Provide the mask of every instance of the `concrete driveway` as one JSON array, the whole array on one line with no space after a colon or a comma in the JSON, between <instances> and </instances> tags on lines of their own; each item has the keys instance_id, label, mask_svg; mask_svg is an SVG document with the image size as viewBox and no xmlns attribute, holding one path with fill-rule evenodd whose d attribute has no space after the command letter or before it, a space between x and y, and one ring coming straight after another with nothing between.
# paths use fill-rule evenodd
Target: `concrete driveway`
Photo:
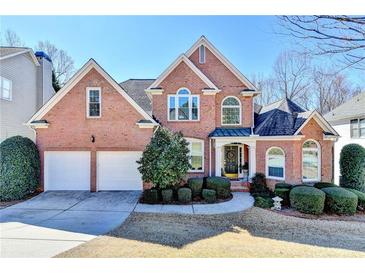
<instances>
[{"instance_id":1,"label":"concrete driveway","mask_svg":"<svg viewBox=\"0 0 365 274\"><path fill-rule=\"evenodd\" d=\"M93 193L81 191L56 191L54 192L46 192L24 202L0 210L0 257L51 257L59 253L67 250L92 239L113 229L123 222L135 208L139 198L140 192L136 191L106 192L99 192Z\"/></svg>"}]
</instances>

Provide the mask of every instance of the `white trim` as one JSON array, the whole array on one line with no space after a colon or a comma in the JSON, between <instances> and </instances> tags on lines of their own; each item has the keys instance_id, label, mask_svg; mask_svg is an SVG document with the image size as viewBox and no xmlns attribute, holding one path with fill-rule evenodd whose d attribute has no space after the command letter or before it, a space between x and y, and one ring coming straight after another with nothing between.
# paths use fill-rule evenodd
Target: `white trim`
<instances>
[{"instance_id":1,"label":"white trim","mask_svg":"<svg viewBox=\"0 0 365 274\"><path fill-rule=\"evenodd\" d=\"M203 45L209 49L226 67L243 83L250 89L257 90L257 89L240 71L222 54L215 48L213 44L212 44L207 40L205 36L201 36L195 44L186 52L186 56L190 57L200 45Z\"/></svg>"},{"instance_id":2,"label":"white trim","mask_svg":"<svg viewBox=\"0 0 365 274\"><path fill-rule=\"evenodd\" d=\"M61 90L60 90L39 110L27 121L27 125L30 126L30 123L35 120L41 120L45 114L53 108L75 85L93 68L105 78L129 103L147 120L149 120L155 125L159 125L152 118L152 117L145 112L122 88L110 75L106 73L104 69L92 59L90 59L65 85Z\"/></svg>"},{"instance_id":3,"label":"white trim","mask_svg":"<svg viewBox=\"0 0 365 274\"><path fill-rule=\"evenodd\" d=\"M101 87L87 87L86 90L86 117L92 119L94 119L101 118L102 114L102 96ZM99 115L97 116L90 116L89 108L90 106L90 91L93 90L97 90L99 93Z\"/></svg>"},{"instance_id":4,"label":"white trim","mask_svg":"<svg viewBox=\"0 0 365 274\"><path fill-rule=\"evenodd\" d=\"M156 126L156 125L149 123L141 123L137 122L136 125L140 128L144 128L142 129L147 128L152 128Z\"/></svg>"},{"instance_id":5,"label":"white trim","mask_svg":"<svg viewBox=\"0 0 365 274\"><path fill-rule=\"evenodd\" d=\"M240 101L237 97L233 96L227 96L225 97L224 97L221 103L221 125L224 126L238 126L242 124L242 106ZM228 108L237 108L237 106L223 106L224 101L229 98L233 98L237 100L239 103L239 123L237 124L224 124L223 121L223 107Z\"/></svg>"},{"instance_id":6,"label":"white trim","mask_svg":"<svg viewBox=\"0 0 365 274\"><path fill-rule=\"evenodd\" d=\"M302 154L302 165L301 172L302 170L301 178L303 182L317 182L321 181L321 161L322 163L321 154L321 146L319 142L313 139L306 139L303 143L301 149L302 151L301 156ZM303 178L304 164L303 158L304 150L309 151L318 151L318 165L317 178L307 179L306 179ZM314 141L312 142L316 143L317 147L316 149L314 148L304 148L304 144L309 141Z\"/></svg>"},{"instance_id":7,"label":"white trim","mask_svg":"<svg viewBox=\"0 0 365 274\"><path fill-rule=\"evenodd\" d=\"M285 174L286 156L285 151L280 147L276 146L272 146L267 149L265 155L265 168L266 178L276 180L285 180ZM284 158L283 173L283 177L269 176L269 168L268 161L269 151L273 149L279 149L283 154Z\"/></svg>"},{"instance_id":8,"label":"white trim","mask_svg":"<svg viewBox=\"0 0 365 274\"><path fill-rule=\"evenodd\" d=\"M189 144L189 156L191 157L192 143L193 142L197 143L201 143L202 147L202 170L189 170L188 173L204 173L204 165L205 161L204 161L205 156L204 151L204 140L200 139L192 138L185 138L185 139ZM189 160L191 164L191 159L190 160Z\"/></svg>"},{"instance_id":9,"label":"white trim","mask_svg":"<svg viewBox=\"0 0 365 274\"><path fill-rule=\"evenodd\" d=\"M50 123L44 123L38 122L40 123L32 123L30 127L33 129L38 128L48 128L49 124ZM25 123L22 125L26 125ZM36 131L35 132L36 134Z\"/></svg>"},{"instance_id":10,"label":"white trim","mask_svg":"<svg viewBox=\"0 0 365 274\"><path fill-rule=\"evenodd\" d=\"M20 55L22 54L29 53L30 56L32 60L36 66L40 66L40 65L37 58L34 53L32 49L25 49L25 50L17 52L7 55L6 55L2 57L0 57L0 60L3 60ZM10 46L9 48L11 48Z\"/></svg>"},{"instance_id":11,"label":"white trim","mask_svg":"<svg viewBox=\"0 0 365 274\"><path fill-rule=\"evenodd\" d=\"M231 140L229 141L235 140L248 141L284 141L288 140L289 141L297 140L301 140L306 137L302 135L295 136L289 135L291 136L265 136L251 135L249 136L235 136L215 137L210 137L211 139L222 140L222 141L227 140Z\"/></svg>"},{"instance_id":12,"label":"white trim","mask_svg":"<svg viewBox=\"0 0 365 274\"><path fill-rule=\"evenodd\" d=\"M147 94L148 95L162 95L164 91L164 89L145 89L145 91Z\"/></svg>"},{"instance_id":13,"label":"white trim","mask_svg":"<svg viewBox=\"0 0 365 274\"><path fill-rule=\"evenodd\" d=\"M176 94L168 94L167 99L167 121L172 122L199 122L200 120L200 96L195 94L192 94L190 90L186 87L182 87L177 90ZM189 105L189 119L185 120L179 120L178 117L178 99L181 97L188 97ZM192 120L192 102L193 98L197 98L198 112L198 116L196 120ZM170 112L169 114L170 106L170 98L171 98L174 97L175 99L175 107L174 105L175 111L175 118L177 119L170 119ZM183 89L187 90L190 94L178 94L180 90L184 90Z\"/></svg>"},{"instance_id":14,"label":"white trim","mask_svg":"<svg viewBox=\"0 0 365 274\"><path fill-rule=\"evenodd\" d=\"M181 54L159 77L145 90L149 90L159 88L160 83L178 66L182 61L210 88L214 89L215 90L219 90L208 78L208 77L201 72L188 58L185 54Z\"/></svg>"},{"instance_id":15,"label":"white trim","mask_svg":"<svg viewBox=\"0 0 365 274\"><path fill-rule=\"evenodd\" d=\"M262 93L259 91L241 91L240 94L245 97L250 97L259 95Z\"/></svg>"},{"instance_id":16,"label":"white trim","mask_svg":"<svg viewBox=\"0 0 365 274\"><path fill-rule=\"evenodd\" d=\"M214 95L218 94L221 90L217 89L219 90L206 89L202 89L203 95Z\"/></svg>"},{"instance_id":17,"label":"white trim","mask_svg":"<svg viewBox=\"0 0 365 274\"><path fill-rule=\"evenodd\" d=\"M301 126L294 134L294 135L298 135L301 131L313 117L314 121L315 120L322 129L327 130L334 134L335 136L339 136L339 135L329 123L324 119L322 115L320 115L315 109L309 116L306 120Z\"/></svg>"},{"instance_id":18,"label":"white trim","mask_svg":"<svg viewBox=\"0 0 365 274\"><path fill-rule=\"evenodd\" d=\"M0 98L7 101L12 101L13 97L12 95L13 91L13 87L12 83L13 81L5 77L1 76L0 77ZM10 97L8 98L3 97L3 84L4 80L8 81L10 83L9 86L10 86L9 89L9 93Z\"/></svg>"}]
</instances>

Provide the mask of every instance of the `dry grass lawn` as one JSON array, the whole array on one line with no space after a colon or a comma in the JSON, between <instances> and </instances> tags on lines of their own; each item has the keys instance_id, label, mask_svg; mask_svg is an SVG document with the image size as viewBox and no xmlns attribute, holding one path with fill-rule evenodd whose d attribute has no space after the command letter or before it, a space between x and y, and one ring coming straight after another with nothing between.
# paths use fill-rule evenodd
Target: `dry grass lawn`
<instances>
[{"instance_id":1,"label":"dry grass lawn","mask_svg":"<svg viewBox=\"0 0 365 274\"><path fill-rule=\"evenodd\" d=\"M247 257L365 257L365 223L353 222L312 220L286 216L258 208L253 208L239 214L205 216L193 215L189 216L181 215L170 215L138 213L133 213L124 224L107 235L99 237L75 248L60 254L56 257Z\"/></svg>"}]
</instances>

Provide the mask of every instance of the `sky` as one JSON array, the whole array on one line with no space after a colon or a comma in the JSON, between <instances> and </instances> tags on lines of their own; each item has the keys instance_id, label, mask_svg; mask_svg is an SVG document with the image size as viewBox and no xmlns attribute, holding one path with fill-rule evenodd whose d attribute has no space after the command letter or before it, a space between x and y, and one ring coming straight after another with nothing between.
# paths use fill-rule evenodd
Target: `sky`
<instances>
[{"instance_id":1,"label":"sky","mask_svg":"<svg viewBox=\"0 0 365 274\"><path fill-rule=\"evenodd\" d=\"M182 53L188 50L193 43L203 34L249 79L255 74L269 75L272 69L273 64L280 52L295 48L296 44L290 36L277 35L278 28L276 16L1 16L0 21L1 32L7 29L15 31L28 47L33 47L41 40L47 40L64 50L74 59L76 69L80 68L89 58L94 58L116 81L120 82L130 78L155 78ZM351 80L360 84L360 73L356 71L348 71Z\"/></svg>"}]
</instances>

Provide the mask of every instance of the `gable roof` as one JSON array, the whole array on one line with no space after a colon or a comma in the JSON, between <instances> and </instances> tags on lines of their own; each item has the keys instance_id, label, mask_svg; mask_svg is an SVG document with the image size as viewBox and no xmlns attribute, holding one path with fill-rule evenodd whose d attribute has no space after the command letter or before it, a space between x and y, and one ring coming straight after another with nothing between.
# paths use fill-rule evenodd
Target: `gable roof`
<instances>
[{"instance_id":1,"label":"gable roof","mask_svg":"<svg viewBox=\"0 0 365 274\"><path fill-rule=\"evenodd\" d=\"M365 116L365 91L363 91L346 102L331 111L325 115L324 116L327 120L327 121L331 122L340 120L344 119L355 118L362 116Z\"/></svg>"},{"instance_id":2,"label":"gable roof","mask_svg":"<svg viewBox=\"0 0 365 274\"><path fill-rule=\"evenodd\" d=\"M145 91L155 80L156 79L129 79L119 84L128 94L133 100L145 110L148 114L152 115L152 106L150 98L147 95Z\"/></svg>"},{"instance_id":3,"label":"gable roof","mask_svg":"<svg viewBox=\"0 0 365 274\"><path fill-rule=\"evenodd\" d=\"M257 88L229 61L223 54L219 52L219 50L215 48L213 44L203 35L197 40L189 50L185 53L187 57L189 57L202 45L203 45L207 48L225 65L242 83L246 85L249 90L253 91L257 91Z\"/></svg>"},{"instance_id":4,"label":"gable roof","mask_svg":"<svg viewBox=\"0 0 365 274\"><path fill-rule=\"evenodd\" d=\"M146 121L147 120L151 121L154 125L158 125L149 114L138 105L127 93L98 63L93 59L89 59L89 61L83 65L83 67L77 71L69 81L45 104L32 116L26 124L30 126L32 121L36 121L41 120L44 116L49 111L80 81L91 69L95 69L99 73L128 101L143 117Z\"/></svg>"},{"instance_id":5,"label":"gable roof","mask_svg":"<svg viewBox=\"0 0 365 274\"><path fill-rule=\"evenodd\" d=\"M311 118L315 119L325 132L329 132L337 136L339 135L317 111L307 111L289 99L285 98L271 104L262 107L258 115L255 120L255 127L254 131L256 135L265 136L276 136L295 135L299 135L301 131Z\"/></svg>"},{"instance_id":6,"label":"gable roof","mask_svg":"<svg viewBox=\"0 0 365 274\"><path fill-rule=\"evenodd\" d=\"M193 64L185 54L181 54L157 79L146 89L148 91L160 88L159 85L180 63L184 62L201 80L206 84L208 89L209 88L215 90L219 90L207 76Z\"/></svg>"},{"instance_id":7,"label":"gable roof","mask_svg":"<svg viewBox=\"0 0 365 274\"><path fill-rule=\"evenodd\" d=\"M40 65L32 49L31 48L23 47L7 47L1 46L0 49L0 60L4 60L10 58L23 54L28 54L29 56L36 66L40 66Z\"/></svg>"}]
</instances>

